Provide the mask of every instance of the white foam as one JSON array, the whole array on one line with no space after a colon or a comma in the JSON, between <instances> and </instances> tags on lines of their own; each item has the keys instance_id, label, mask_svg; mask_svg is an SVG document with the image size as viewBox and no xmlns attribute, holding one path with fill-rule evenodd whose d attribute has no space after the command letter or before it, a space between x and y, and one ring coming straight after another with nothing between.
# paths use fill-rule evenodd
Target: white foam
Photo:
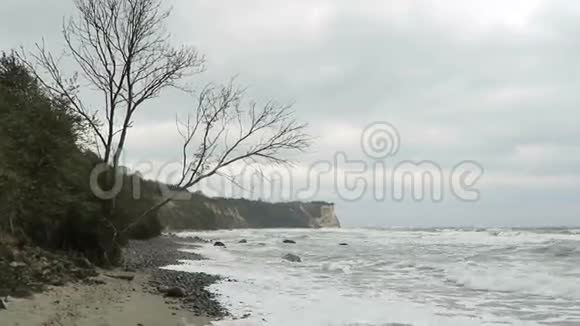
<instances>
[{"instance_id":1,"label":"white foam","mask_svg":"<svg viewBox=\"0 0 580 326\"><path fill-rule=\"evenodd\" d=\"M462 265L464 266L451 268L448 271L448 279L456 283L471 289L487 291L496 291L511 292L558 298L564 298L580 300L580 284L577 277L555 277L547 270L543 268L539 268L533 271L523 268L523 266L517 267L504 266L485 269L481 266L472 267L474 266Z\"/></svg>"},{"instance_id":2,"label":"white foam","mask_svg":"<svg viewBox=\"0 0 580 326\"><path fill-rule=\"evenodd\" d=\"M413 325L483 325L484 321L476 317L446 317L438 314L445 313L444 309L404 301L400 298L379 290L368 290L364 296L350 291L329 279L325 284L299 271L285 272L286 268L292 268L291 264L282 263L269 269L265 266L240 264L232 265L236 261L230 254L217 253L219 250L206 246L200 251L213 259L224 259L220 261L190 261L183 265L171 266L174 270L206 272L236 277L237 282L225 282L214 285L209 289L218 294L222 300L235 315L240 316L251 314L250 318L214 322L215 326L272 325L278 326L361 325L383 325L387 323L409 323Z\"/></svg>"},{"instance_id":3,"label":"white foam","mask_svg":"<svg viewBox=\"0 0 580 326\"><path fill-rule=\"evenodd\" d=\"M238 281L214 284L210 288L236 317L240 317L250 313L249 318L214 322L215 326L262 325L299 325L374 326L395 323L418 325L534 325L533 318L543 318L544 322L555 320L554 314L558 315L558 321L580 321L580 288L576 281L580 275L580 267L574 257L562 257L536 250L566 240L565 245L573 247L580 242L578 235L554 234L539 234L523 231L505 231L485 232L448 230L437 232L428 231L343 229L339 230L245 230L187 233L182 236L197 236L224 241L227 248L214 247L209 243L194 250L210 259L199 261L185 261L183 265L170 266L171 269L223 275ZM302 257L303 262L299 264L284 261L281 256L291 252ZM283 239L297 239L297 245L282 244ZM548 300L562 303L562 307L541 303ZM249 241L245 244L236 243L243 238ZM350 246L337 246L341 242L348 242ZM528 314L524 321L520 321L523 312Z\"/></svg>"}]
</instances>

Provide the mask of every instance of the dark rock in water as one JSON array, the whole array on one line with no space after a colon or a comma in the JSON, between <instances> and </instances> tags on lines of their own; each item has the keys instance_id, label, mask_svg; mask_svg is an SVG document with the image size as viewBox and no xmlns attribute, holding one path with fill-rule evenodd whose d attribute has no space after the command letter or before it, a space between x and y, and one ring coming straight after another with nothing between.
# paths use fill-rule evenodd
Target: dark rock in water
<instances>
[{"instance_id":1,"label":"dark rock in water","mask_svg":"<svg viewBox=\"0 0 580 326\"><path fill-rule=\"evenodd\" d=\"M186 296L186 294L184 289L180 287L171 287L173 288L168 288L166 294L167 297L180 298L182 298Z\"/></svg>"},{"instance_id":2,"label":"dark rock in water","mask_svg":"<svg viewBox=\"0 0 580 326\"><path fill-rule=\"evenodd\" d=\"M348 246L348 243L339 243L339 246Z\"/></svg>"},{"instance_id":3,"label":"dark rock in water","mask_svg":"<svg viewBox=\"0 0 580 326\"><path fill-rule=\"evenodd\" d=\"M266 243L258 243L259 246L266 246Z\"/></svg>"},{"instance_id":4,"label":"dark rock in water","mask_svg":"<svg viewBox=\"0 0 580 326\"><path fill-rule=\"evenodd\" d=\"M222 247L226 247L224 243L219 241L218 241L214 243L214 246Z\"/></svg>"},{"instance_id":5,"label":"dark rock in water","mask_svg":"<svg viewBox=\"0 0 580 326\"><path fill-rule=\"evenodd\" d=\"M295 244L297 243L293 240L289 240L287 239L283 241L283 243L290 244Z\"/></svg>"},{"instance_id":6,"label":"dark rock in water","mask_svg":"<svg viewBox=\"0 0 580 326\"><path fill-rule=\"evenodd\" d=\"M300 262L302 261L300 257L296 255L292 254L287 254L283 256L282 259L292 262Z\"/></svg>"},{"instance_id":7,"label":"dark rock in water","mask_svg":"<svg viewBox=\"0 0 580 326\"><path fill-rule=\"evenodd\" d=\"M248 241L245 239L240 240L238 243L243 244L247 243Z\"/></svg>"}]
</instances>

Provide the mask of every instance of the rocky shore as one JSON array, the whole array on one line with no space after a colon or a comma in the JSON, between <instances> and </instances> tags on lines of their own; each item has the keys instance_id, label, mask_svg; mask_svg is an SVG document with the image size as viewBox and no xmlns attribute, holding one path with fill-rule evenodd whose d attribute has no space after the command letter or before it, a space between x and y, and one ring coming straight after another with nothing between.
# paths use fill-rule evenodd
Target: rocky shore
<instances>
[{"instance_id":1,"label":"rocky shore","mask_svg":"<svg viewBox=\"0 0 580 326\"><path fill-rule=\"evenodd\" d=\"M68 283L83 282L90 282L89 278L99 275L96 268L89 262L86 259L69 255L62 253L55 253L44 250L40 248L17 244L4 242L0 244L0 298L4 298L8 296L19 298L25 298L30 297L35 293L46 291L49 286L63 286Z\"/></svg>"},{"instance_id":2,"label":"rocky shore","mask_svg":"<svg viewBox=\"0 0 580 326\"><path fill-rule=\"evenodd\" d=\"M223 279L218 276L201 273L190 273L160 269L159 267L175 264L180 260L198 260L206 259L198 254L179 251L180 248L196 246L194 241L204 241L200 239L182 239L166 236L144 241L131 241L126 253L126 271L144 271L151 274L152 278L145 290L166 295L179 302L182 308L187 310L198 316L206 316L214 318L221 318L227 316L227 312L207 289L208 286Z\"/></svg>"},{"instance_id":3,"label":"rocky shore","mask_svg":"<svg viewBox=\"0 0 580 326\"><path fill-rule=\"evenodd\" d=\"M83 259L49 252L33 247L22 248L3 246L0 255L0 319L8 325L108 325L206 325L210 321L228 316L227 311L206 288L222 278L202 273L189 273L165 270L158 267L177 264L179 260L205 259L198 254L181 252L180 248L196 246L195 242L202 239L181 239L169 237L161 237L147 241L131 241L125 253L125 265L115 270L99 270Z\"/></svg>"}]
</instances>

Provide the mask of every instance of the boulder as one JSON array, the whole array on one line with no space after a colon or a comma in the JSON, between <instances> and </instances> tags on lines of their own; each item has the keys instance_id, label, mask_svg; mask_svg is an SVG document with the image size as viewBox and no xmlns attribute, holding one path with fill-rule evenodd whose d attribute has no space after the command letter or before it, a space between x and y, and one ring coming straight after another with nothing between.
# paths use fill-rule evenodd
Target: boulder
<instances>
[{"instance_id":1,"label":"boulder","mask_svg":"<svg viewBox=\"0 0 580 326\"><path fill-rule=\"evenodd\" d=\"M293 240L289 240L287 239L282 241L284 242L282 243L289 244L295 244L297 243Z\"/></svg>"},{"instance_id":2,"label":"boulder","mask_svg":"<svg viewBox=\"0 0 580 326\"><path fill-rule=\"evenodd\" d=\"M224 243L219 241L218 241L214 243L214 246L221 247L226 247Z\"/></svg>"},{"instance_id":3,"label":"boulder","mask_svg":"<svg viewBox=\"0 0 580 326\"><path fill-rule=\"evenodd\" d=\"M339 243L339 246L348 246L348 243Z\"/></svg>"},{"instance_id":4,"label":"boulder","mask_svg":"<svg viewBox=\"0 0 580 326\"><path fill-rule=\"evenodd\" d=\"M186 296L185 290L183 288L179 287L171 287L173 288L168 288L166 293L165 293L167 297L178 298L182 298Z\"/></svg>"},{"instance_id":5,"label":"boulder","mask_svg":"<svg viewBox=\"0 0 580 326\"><path fill-rule=\"evenodd\" d=\"M238 243L243 244L247 243L248 241L245 239L240 240Z\"/></svg>"},{"instance_id":6,"label":"boulder","mask_svg":"<svg viewBox=\"0 0 580 326\"><path fill-rule=\"evenodd\" d=\"M287 254L283 256L282 259L292 262L300 262L302 261L300 257L296 255L292 254Z\"/></svg>"}]
</instances>

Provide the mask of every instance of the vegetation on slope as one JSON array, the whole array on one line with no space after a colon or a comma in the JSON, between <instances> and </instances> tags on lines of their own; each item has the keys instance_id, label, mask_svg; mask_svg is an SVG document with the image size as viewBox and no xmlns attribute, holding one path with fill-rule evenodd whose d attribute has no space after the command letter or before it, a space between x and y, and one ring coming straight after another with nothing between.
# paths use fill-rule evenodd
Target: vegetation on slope
<instances>
[{"instance_id":1,"label":"vegetation on slope","mask_svg":"<svg viewBox=\"0 0 580 326\"><path fill-rule=\"evenodd\" d=\"M3 54L0 60L0 229L43 247L81 252L92 260L100 264L118 263L121 258L120 249L123 239L114 239L115 230L128 224L139 213L154 204L147 196L137 201L132 199L130 187L124 187L117 199L117 209L113 218L103 221L103 202L94 196L89 186L91 169L101 160L94 154L82 149L85 128L80 118L70 110L64 101L47 95L25 67L15 56ZM129 235L140 238L158 235L162 229L154 213L133 231ZM151 185L145 187L150 192Z\"/></svg>"},{"instance_id":2,"label":"vegetation on slope","mask_svg":"<svg viewBox=\"0 0 580 326\"><path fill-rule=\"evenodd\" d=\"M159 196L157 183L140 182L147 188L139 199L133 197L132 176L124 174L119 162L135 119L149 101L160 96L165 88L183 88L181 80L205 70L205 57L192 46L173 47L166 23L171 10L165 10L161 0L74 0L75 13L62 27L66 51L62 57L55 56L40 42L32 52L23 51L2 57L0 79L0 229L48 248L79 251L98 264L117 264L121 262L121 249L128 237L145 238L158 235L162 227L157 216L160 209L173 201L172 196ZM174 190L185 191L214 176L231 177L225 168L234 164L248 163L289 164L284 154L291 152L300 152L308 148L312 140L306 132L307 124L296 121L291 104L281 104L271 99L263 104L247 99L243 88L232 81L225 84L209 83L198 92L187 118L177 121L177 131L182 138L181 171L178 182L172 186ZM124 187L109 197L99 195L88 181L96 167L104 169L95 182L102 189L116 189L118 174L123 175ZM212 225L212 217L203 207L194 206L184 210L198 215L201 225ZM69 59L76 71L70 74L63 70L60 59ZM88 94L97 92L101 101L96 102Z\"/></svg>"}]
</instances>

